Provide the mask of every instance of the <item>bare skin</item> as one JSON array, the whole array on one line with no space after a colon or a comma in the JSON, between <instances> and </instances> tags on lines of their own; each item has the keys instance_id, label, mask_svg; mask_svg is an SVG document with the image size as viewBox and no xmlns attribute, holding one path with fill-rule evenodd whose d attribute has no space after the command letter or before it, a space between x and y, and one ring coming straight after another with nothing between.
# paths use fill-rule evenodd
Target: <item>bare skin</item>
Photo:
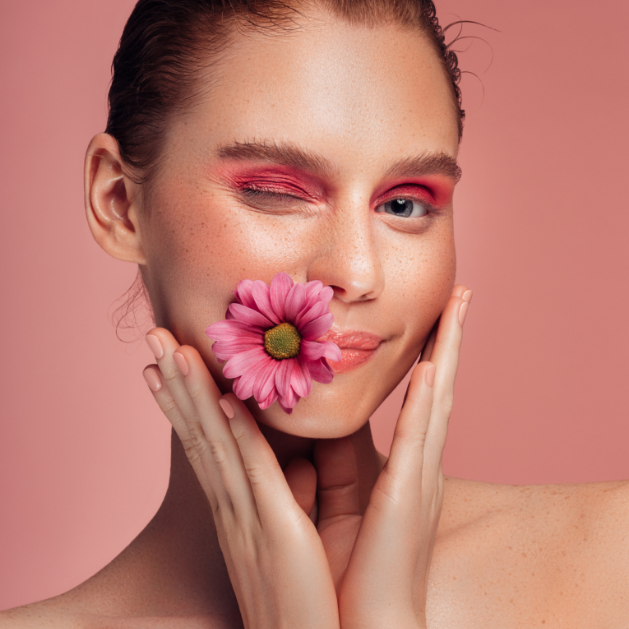
<instances>
[{"instance_id":1,"label":"bare skin","mask_svg":"<svg viewBox=\"0 0 629 629\"><path fill-rule=\"evenodd\" d=\"M442 154L456 160L459 139L447 81L433 51L420 36L391 26L367 29L313 15L307 28L290 36L242 39L222 67L211 99L172 121L160 178L148 193L125 175L114 138L101 134L92 140L86 162L88 220L98 243L114 257L139 264L153 301L164 356L152 367L165 385L155 397L174 427L171 478L166 498L153 520L128 548L90 580L62 596L0 614L2 627L217 627L280 626L285 618L255 625L268 608L248 616L247 588L237 583L247 572L238 545L226 543L212 505L241 471L238 460L265 455L263 434L274 455L259 463L283 507L268 517L309 514L299 522L309 543L274 550L275 569L247 587L262 583L273 596L290 593L283 607L298 603L287 626L319 626L369 629L369 618L357 615L398 579L408 555L415 552L408 597L386 594L398 609L383 605L369 612L380 617L379 626L452 628L625 627L627 616L629 488L625 482L573 486L509 487L446 478L441 515L422 511L424 496L440 503L440 462L461 337L459 310L470 298L466 287L452 287L455 272L451 198L457 178L450 173L404 175L402 182L385 174L393 162L423 153ZM203 330L210 322L222 319L237 281L246 277L267 280L280 268L299 281L318 279L336 290L330 307L340 328L370 330L386 339L378 355L361 367L314 389L289 418L275 405L266 411L230 398L238 413L236 428L221 414L216 400L231 388L213 357ZM322 195L298 202L275 198L244 202L225 175L229 167L260 167L261 160L219 160L216 147L256 139L289 142L327 159L333 167L327 174L306 172ZM430 340L414 376L387 469L403 505L416 505L398 519L391 505L379 505L380 522L370 524L376 484L382 483L385 460L374 448L367 418L413 364L441 313L435 351ZM196 420L232 448L232 466L224 477L181 448ZM384 214L383 203L392 198L421 198L427 188L440 212L413 219ZM205 378L206 408L196 414L173 412L186 406L193 378ZM177 372L171 357L179 350L191 364L190 377ZM424 380L431 363L437 367L433 398ZM408 461L427 460L421 475L410 475ZM299 577L305 569L313 590L299 590ZM428 417L415 403L430 393ZM272 477L274 456L285 473ZM262 511L269 497L253 496ZM247 494L236 488L232 502ZM382 558L400 557L392 567ZM247 450L247 438L259 440Z\"/></svg>"}]
</instances>

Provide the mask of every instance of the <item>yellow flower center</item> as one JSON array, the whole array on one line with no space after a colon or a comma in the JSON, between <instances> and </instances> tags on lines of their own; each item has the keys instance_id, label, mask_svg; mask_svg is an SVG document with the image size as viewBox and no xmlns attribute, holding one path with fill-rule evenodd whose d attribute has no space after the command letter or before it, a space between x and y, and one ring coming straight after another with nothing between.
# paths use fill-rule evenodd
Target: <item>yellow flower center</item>
<instances>
[{"instance_id":1,"label":"yellow flower center","mask_svg":"<svg viewBox=\"0 0 629 629\"><path fill-rule=\"evenodd\" d=\"M292 358L299 354L300 344L301 338L296 328L292 325L288 323L282 323L268 330L264 334L264 346L267 353L273 358L277 360Z\"/></svg>"}]
</instances>

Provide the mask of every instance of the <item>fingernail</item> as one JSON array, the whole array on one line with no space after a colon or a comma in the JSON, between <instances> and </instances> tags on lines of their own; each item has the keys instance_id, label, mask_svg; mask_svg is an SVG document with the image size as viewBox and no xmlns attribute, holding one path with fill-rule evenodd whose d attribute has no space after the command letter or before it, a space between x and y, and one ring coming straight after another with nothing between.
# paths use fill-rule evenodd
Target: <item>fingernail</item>
<instances>
[{"instance_id":1,"label":"fingernail","mask_svg":"<svg viewBox=\"0 0 629 629\"><path fill-rule=\"evenodd\" d=\"M426 369L425 374L426 383L429 387L433 387L434 386L434 382L436 370L436 368L434 364L430 364Z\"/></svg>"},{"instance_id":2,"label":"fingernail","mask_svg":"<svg viewBox=\"0 0 629 629\"><path fill-rule=\"evenodd\" d=\"M468 289L462 296L462 298L465 302L470 303L473 295L473 291L470 289Z\"/></svg>"},{"instance_id":3,"label":"fingernail","mask_svg":"<svg viewBox=\"0 0 629 629\"><path fill-rule=\"evenodd\" d=\"M150 350L158 360L162 358L164 354L163 348L160 341L158 337L148 334L145 338Z\"/></svg>"},{"instance_id":4,"label":"fingernail","mask_svg":"<svg viewBox=\"0 0 629 629\"><path fill-rule=\"evenodd\" d=\"M161 381L159 377L152 368L148 368L143 371L143 375L150 389L154 392L158 392L162 386Z\"/></svg>"},{"instance_id":5,"label":"fingernail","mask_svg":"<svg viewBox=\"0 0 629 629\"><path fill-rule=\"evenodd\" d=\"M187 376L189 371L189 367L184 355L176 351L173 355L174 360L177 366L183 375L183 376Z\"/></svg>"},{"instance_id":6,"label":"fingernail","mask_svg":"<svg viewBox=\"0 0 629 629\"><path fill-rule=\"evenodd\" d=\"M235 413L234 409L231 403L227 400L223 398L219 399L219 404L223 410L226 416L230 419L234 417Z\"/></svg>"},{"instance_id":7,"label":"fingernail","mask_svg":"<svg viewBox=\"0 0 629 629\"><path fill-rule=\"evenodd\" d=\"M460 307L459 316L459 321L461 326L463 326L466 316L468 308L468 302L464 302Z\"/></svg>"}]
</instances>

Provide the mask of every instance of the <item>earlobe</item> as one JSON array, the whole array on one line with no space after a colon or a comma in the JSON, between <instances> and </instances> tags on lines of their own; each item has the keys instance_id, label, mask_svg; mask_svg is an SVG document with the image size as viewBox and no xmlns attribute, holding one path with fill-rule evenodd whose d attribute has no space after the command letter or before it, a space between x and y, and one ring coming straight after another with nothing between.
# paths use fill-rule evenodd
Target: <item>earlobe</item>
<instances>
[{"instance_id":1,"label":"earlobe","mask_svg":"<svg viewBox=\"0 0 629 629\"><path fill-rule=\"evenodd\" d=\"M116 140L110 135L102 133L95 136L88 147L85 163L85 199L88 224L95 239L104 250L116 259L142 264L146 263L145 257L141 241L138 217L141 203L141 187L124 173L122 160Z\"/></svg>"}]
</instances>

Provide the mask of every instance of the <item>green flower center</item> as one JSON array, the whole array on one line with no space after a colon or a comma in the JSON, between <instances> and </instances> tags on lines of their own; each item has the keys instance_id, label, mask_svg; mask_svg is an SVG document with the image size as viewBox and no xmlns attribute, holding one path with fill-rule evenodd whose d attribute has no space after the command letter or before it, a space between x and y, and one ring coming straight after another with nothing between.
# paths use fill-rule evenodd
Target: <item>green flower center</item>
<instances>
[{"instance_id":1,"label":"green flower center","mask_svg":"<svg viewBox=\"0 0 629 629\"><path fill-rule=\"evenodd\" d=\"M301 338L296 328L292 325L288 323L282 323L268 330L264 334L264 346L267 353L274 359L279 360L296 357L299 353Z\"/></svg>"}]
</instances>

